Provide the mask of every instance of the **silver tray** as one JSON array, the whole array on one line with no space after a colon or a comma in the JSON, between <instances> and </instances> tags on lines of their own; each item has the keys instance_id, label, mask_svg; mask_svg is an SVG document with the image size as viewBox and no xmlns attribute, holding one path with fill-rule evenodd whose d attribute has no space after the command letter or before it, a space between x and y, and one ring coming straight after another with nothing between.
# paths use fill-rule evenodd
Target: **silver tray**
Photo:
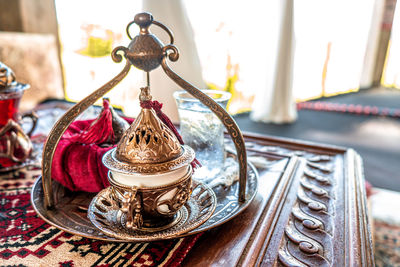
<instances>
[{"instance_id":1,"label":"silver tray","mask_svg":"<svg viewBox=\"0 0 400 267\"><path fill-rule=\"evenodd\" d=\"M94 226L88 217L88 208L91 201L96 195L95 193L79 192L71 192L56 181L52 180L53 191L55 198L55 208L51 209L47 209L44 205L44 194L42 186L42 179L40 176L33 186L31 192L31 202L37 214L48 223L64 231L77 235L89 238L113 242L132 242L132 240L125 239L108 236ZM209 219L199 226L187 232L167 237L151 238L148 241L160 240L170 238L177 238L202 232L216 227L232 219L246 209L254 198L257 192L258 182L258 174L255 167L250 163L248 163L246 194L246 201L239 203L238 198L239 184L236 180L231 186L223 186L221 185L213 187L216 198L216 205L215 210ZM234 154L228 154L228 157L234 157Z\"/></svg>"}]
</instances>

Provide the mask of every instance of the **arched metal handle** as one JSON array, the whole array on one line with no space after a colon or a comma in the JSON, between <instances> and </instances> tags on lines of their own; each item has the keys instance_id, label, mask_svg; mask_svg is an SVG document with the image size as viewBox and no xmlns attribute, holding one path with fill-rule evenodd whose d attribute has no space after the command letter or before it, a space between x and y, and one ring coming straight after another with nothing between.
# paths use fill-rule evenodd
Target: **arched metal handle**
<instances>
[{"instance_id":1,"label":"arched metal handle","mask_svg":"<svg viewBox=\"0 0 400 267\"><path fill-rule=\"evenodd\" d=\"M182 78L169 67L167 60L176 61L179 57L178 49L173 45L167 45L163 50L165 54L163 59L161 65L167 75L178 85L194 97L198 99L212 111L220 120L226 128L235 146L239 165L239 201L243 203L246 199L247 168L247 156L244 139L238 126L234 120L224 108L223 108L210 97L202 92L197 88Z\"/></svg>"},{"instance_id":2,"label":"arched metal handle","mask_svg":"<svg viewBox=\"0 0 400 267\"><path fill-rule=\"evenodd\" d=\"M30 138L33 132L36 128L38 120L38 115L33 111L31 111L31 112L23 114L21 117L22 119L26 118L30 118L32 122L31 128L28 132L27 134Z\"/></svg>"},{"instance_id":3,"label":"arched metal handle","mask_svg":"<svg viewBox=\"0 0 400 267\"><path fill-rule=\"evenodd\" d=\"M144 13L140 13L135 16L134 20L129 23L126 28L126 32L128 36L131 40L133 39L130 34L129 30L131 25L133 24L137 24L139 26L140 30L140 34L147 34L151 33L148 30L152 23L153 24L157 25L165 31L166 31L170 38L170 44L174 44L174 38L173 34L170 29L163 24L159 22L154 20L152 15L151 14L147 12L142 12Z\"/></svg>"},{"instance_id":4,"label":"arched metal handle","mask_svg":"<svg viewBox=\"0 0 400 267\"><path fill-rule=\"evenodd\" d=\"M84 111L113 88L126 76L130 69L131 65L129 61L127 61L125 67L120 73L107 83L79 102L66 112L55 124L50 132L43 149L42 172L44 199L45 206L49 208L54 207L54 199L52 187L52 162L58 144L63 134L72 122ZM113 53L113 59L116 58L123 59L119 56L115 55ZM115 54L118 50L113 49Z\"/></svg>"}]
</instances>

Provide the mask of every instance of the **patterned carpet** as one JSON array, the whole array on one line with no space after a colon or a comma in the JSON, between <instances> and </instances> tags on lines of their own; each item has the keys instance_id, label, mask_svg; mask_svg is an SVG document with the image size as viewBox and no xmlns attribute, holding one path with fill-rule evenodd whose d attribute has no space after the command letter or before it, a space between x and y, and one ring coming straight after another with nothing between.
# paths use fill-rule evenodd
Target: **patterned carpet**
<instances>
[{"instance_id":1,"label":"patterned carpet","mask_svg":"<svg viewBox=\"0 0 400 267\"><path fill-rule=\"evenodd\" d=\"M372 191L373 193L369 198L371 205L371 209L374 222L375 256L376 266L381 267L400 266L400 213L397 211L400 203L400 193L394 191L374 188Z\"/></svg>"},{"instance_id":2,"label":"patterned carpet","mask_svg":"<svg viewBox=\"0 0 400 267\"><path fill-rule=\"evenodd\" d=\"M385 267L400 266L400 226L388 224L383 222L375 221L374 225L375 235L375 256L376 266L381 267Z\"/></svg>"},{"instance_id":3,"label":"patterned carpet","mask_svg":"<svg viewBox=\"0 0 400 267\"><path fill-rule=\"evenodd\" d=\"M89 239L69 234L49 225L37 216L30 203L30 189L40 172L39 168L29 167L16 172L0 175L0 266L77 266L81 267L88 266L178 266L199 237L199 235L178 239L148 243L111 243Z\"/></svg>"}]
</instances>

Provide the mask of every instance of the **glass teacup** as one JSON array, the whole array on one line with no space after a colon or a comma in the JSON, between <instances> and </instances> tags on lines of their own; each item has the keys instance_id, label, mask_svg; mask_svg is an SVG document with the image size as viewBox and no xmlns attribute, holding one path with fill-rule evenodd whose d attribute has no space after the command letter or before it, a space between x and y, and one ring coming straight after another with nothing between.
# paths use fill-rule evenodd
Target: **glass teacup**
<instances>
[{"instance_id":1,"label":"glass teacup","mask_svg":"<svg viewBox=\"0 0 400 267\"><path fill-rule=\"evenodd\" d=\"M14 74L9 68L0 62L0 169L11 167L25 161L31 153L32 147L30 136L35 128L36 127L37 117L33 112L19 116L19 104L25 90L29 88L29 85L16 82ZM25 133L20 125L20 120L26 117L32 119L32 126L28 133Z\"/></svg>"}]
</instances>

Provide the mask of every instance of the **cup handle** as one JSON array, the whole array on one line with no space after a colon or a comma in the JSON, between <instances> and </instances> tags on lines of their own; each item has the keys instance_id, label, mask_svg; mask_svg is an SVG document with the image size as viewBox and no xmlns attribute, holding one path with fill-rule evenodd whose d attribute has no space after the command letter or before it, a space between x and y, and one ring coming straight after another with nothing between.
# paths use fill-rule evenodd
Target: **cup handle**
<instances>
[{"instance_id":1,"label":"cup handle","mask_svg":"<svg viewBox=\"0 0 400 267\"><path fill-rule=\"evenodd\" d=\"M36 128L38 119L38 115L33 111L30 112L26 113L21 116L22 119L26 118L30 118L32 120L32 124L31 128L27 134L30 138L33 132Z\"/></svg>"}]
</instances>

